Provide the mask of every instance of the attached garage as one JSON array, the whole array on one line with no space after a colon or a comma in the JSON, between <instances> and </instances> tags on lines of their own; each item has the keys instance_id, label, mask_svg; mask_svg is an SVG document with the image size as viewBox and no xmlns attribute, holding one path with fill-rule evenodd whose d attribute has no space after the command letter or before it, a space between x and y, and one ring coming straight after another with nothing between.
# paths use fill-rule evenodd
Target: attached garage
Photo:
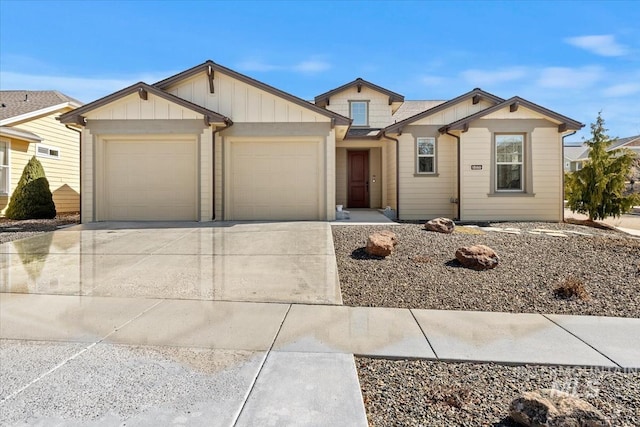
<instances>
[{"instance_id":1,"label":"attached garage","mask_svg":"<svg viewBox=\"0 0 640 427\"><path fill-rule=\"evenodd\" d=\"M109 172L105 174L103 197L103 220L197 220L197 172L196 141L192 139L179 139L159 140L155 139L129 140L104 140L104 170Z\"/></svg>"},{"instance_id":2,"label":"attached garage","mask_svg":"<svg viewBox=\"0 0 640 427\"><path fill-rule=\"evenodd\" d=\"M320 140L290 140L283 138L277 140L266 139L236 140L229 142L226 194L227 207L225 219L236 220L318 220L323 219L324 171L322 145Z\"/></svg>"}]
</instances>

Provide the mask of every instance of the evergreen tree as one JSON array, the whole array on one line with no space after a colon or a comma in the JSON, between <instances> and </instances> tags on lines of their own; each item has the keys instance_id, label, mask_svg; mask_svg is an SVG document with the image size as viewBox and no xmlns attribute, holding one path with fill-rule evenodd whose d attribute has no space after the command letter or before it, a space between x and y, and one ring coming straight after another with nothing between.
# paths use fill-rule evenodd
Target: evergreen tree
<instances>
[{"instance_id":1,"label":"evergreen tree","mask_svg":"<svg viewBox=\"0 0 640 427\"><path fill-rule=\"evenodd\" d=\"M640 203L638 195L624 195L625 189L625 179L629 172L634 159L633 153L626 149L606 150L614 142L607 136L604 124L604 120L599 113L595 123L591 123L591 139L585 142L589 149L589 159L580 170L567 175L567 194L568 206L572 211L587 214L590 220L604 219L610 216L617 217L631 210L634 204Z\"/></svg>"},{"instance_id":2,"label":"evergreen tree","mask_svg":"<svg viewBox=\"0 0 640 427\"><path fill-rule=\"evenodd\" d=\"M30 160L25 167L17 186L13 193L5 214L7 218L20 220L27 219L48 219L56 217L56 211L49 185L42 165L34 155Z\"/></svg>"}]
</instances>

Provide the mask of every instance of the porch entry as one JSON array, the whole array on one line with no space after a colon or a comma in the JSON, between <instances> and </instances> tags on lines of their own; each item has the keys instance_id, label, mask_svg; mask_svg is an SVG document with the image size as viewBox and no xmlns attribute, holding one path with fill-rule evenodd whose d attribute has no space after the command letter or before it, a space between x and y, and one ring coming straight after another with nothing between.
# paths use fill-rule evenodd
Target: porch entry
<instances>
[{"instance_id":1,"label":"porch entry","mask_svg":"<svg viewBox=\"0 0 640 427\"><path fill-rule=\"evenodd\" d=\"M352 208L370 208L369 185L369 151L358 150L354 151L348 150L348 198L347 207Z\"/></svg>"}]
</instances>

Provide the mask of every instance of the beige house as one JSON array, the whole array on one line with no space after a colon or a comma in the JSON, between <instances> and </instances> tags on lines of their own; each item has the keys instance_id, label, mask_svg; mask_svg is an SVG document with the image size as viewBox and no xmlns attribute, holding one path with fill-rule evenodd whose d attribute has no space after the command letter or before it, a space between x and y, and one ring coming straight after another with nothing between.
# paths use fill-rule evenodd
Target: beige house
<instances>
[{"instance_id":1,"label":"beige house","mask_svg":"<svg viewBox=\"0 0 640 427\"><path fill-rule=\"evenodd\" d=\"M56 91L39 91L9 90L0 92L0 214L4 214L12 193L16 187L26 164L35 155L42 164L50 186L57 212L77 212L80 208L80 176L78 131L67 127L55 119L62 114L68 112L82 105L80 102Z\"/></svg>"},{"instance_id":2,"label":"beige house","mask_svg":"<svg viewBox=\"0 0 640 427\"><path fill-rule=\"evenodd\" d=\"M405 101L403 96L359 78L316 97L313 103L304 100L209 61L152 85L139 83L60 116L60 122L81 129L82 221L129 220L334 220L336 205L352 208L393 208L402 220L425 219L442 216L468 221L495 220L539 220L558 221L562 219L563 137L582 127L581 123L517 97L506 100L477 89L449 101Z\"/></svg>"}]
</instances>

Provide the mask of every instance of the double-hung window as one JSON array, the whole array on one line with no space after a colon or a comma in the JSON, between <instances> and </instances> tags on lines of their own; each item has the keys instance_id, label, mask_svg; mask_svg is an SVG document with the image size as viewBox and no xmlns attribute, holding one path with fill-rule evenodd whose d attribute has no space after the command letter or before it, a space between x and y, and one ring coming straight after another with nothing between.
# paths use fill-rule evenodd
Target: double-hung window
<instances>
[{"instance_id":1,"label":"double-hung window","mask_svg":"<svg viewBox=\"0 0 640 427\"><path fill-rule=\"evenodd\" d=\"M417 147L417 157L416 172L419 174L434 174L436 171L436 141L434 137L420 137L416 139Z\"/></svg>"},{"instance_id":2,"label":"double-hung window","mask_svg":"<svg viewBox=\"0 0 640 427\"><path fill-rule=\"evenodd\" d=\"M513 192L524 192L524 148L525 138L523 134L495 134L496 184L496 191Z\"/></svg>"},{"instance_id":3,"label":"double-hung window","mask_svg":"<svg viewBox=\"0 0 640 427\"><path fill-rule=\"evenodd\" d=\"M368 126L368 101L350 101L350 118L353 119L352 124L354 126Z\"/></svg>"},{"instance_id":4,"label":"double-hung window","mask_svg":"<svg viewBox=\"0 0 640 427\"><path fill-rule=\"evenodd\" d=\"M7 142L0 140L0 194L8 194L9 192L10 177L9 172L10 168L9 161L9 142Z\"/></svg>"}]
</instances>

